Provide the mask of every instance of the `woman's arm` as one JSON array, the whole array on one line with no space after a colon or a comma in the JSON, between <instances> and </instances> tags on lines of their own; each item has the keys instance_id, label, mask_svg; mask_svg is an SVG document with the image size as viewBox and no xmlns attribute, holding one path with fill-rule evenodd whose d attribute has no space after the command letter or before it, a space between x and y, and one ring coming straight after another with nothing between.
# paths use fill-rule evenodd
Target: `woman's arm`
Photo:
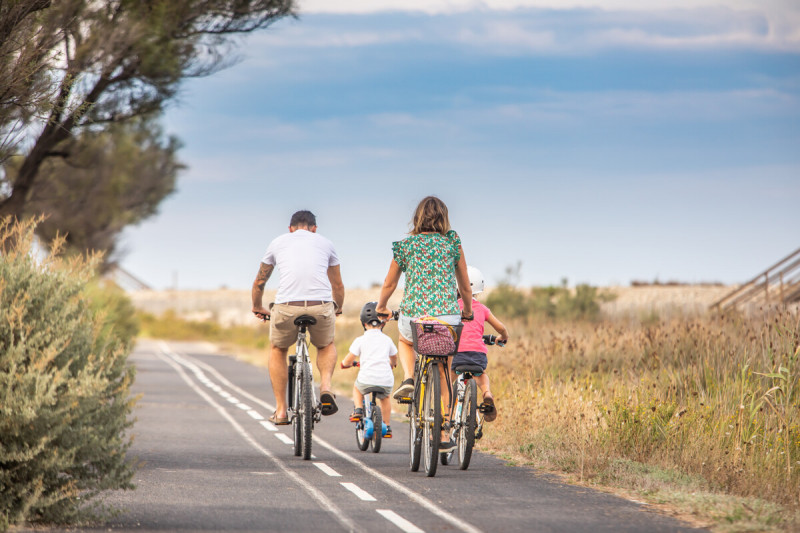
<instances>
[{"instance_id":1,"label":"woman's arm","mask_svg":"<svg viewBox=\"0 0 800 533\"><path fill-rule=\"evenodd\" d=\"M396 261L393 259L390 264L389 270L384 281L376 308L376 313L383 315L389 314L389 311L387 307L389 298L391 297L398 285L402 271Z\"/></svg>"},{"instance_id":2,"label":"woman's arm","mask_svg":"<svg viewBox=\"0 0 800 533\"><path fill-rule=\"evenodd\" d=\"M508 339L508 331L504 324L498 319L490 312L489 313L486 320L498 333L500 335L499 340L505 343Z\"/></svg>"},{"instance_id":3,"label":"woman's arm","mask_svg":"<svg viewBox=\"0 0 800 533\"><path fill-rule=\"evenodd\" d=\"M463 248L459 245L460 256L456 266L456 272L455 272L458 289L459 292L463 301L462 317L469 317L473 315L472 306L472 291L467 270L467 265L463 250Z\"/></svg>"}]
</instances>

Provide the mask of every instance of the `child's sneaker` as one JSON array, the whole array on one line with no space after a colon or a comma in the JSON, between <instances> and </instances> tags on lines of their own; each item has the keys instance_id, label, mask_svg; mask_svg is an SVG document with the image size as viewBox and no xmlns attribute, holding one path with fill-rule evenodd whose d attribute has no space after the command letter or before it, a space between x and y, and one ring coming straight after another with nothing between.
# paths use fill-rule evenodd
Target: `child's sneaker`
<instances>
[{"instance_id":1,"label":"child's sneaker","mask_svg":"<svg viewBox=\"0 0 800 533\"><path fill-rule=\"evenodd\" d=\"M355 408L353 413L350 417L350 421L353 422L358 422L362 420L363 416L363 409L361 408Z\"/></svg>"},{"instance_id":2,"label":"child's sneaker","mask_svg":"<svg viewBox=\"0 0 800 533\"><path fill-rule=\"evenodd\" d=\"M391 427L385 424L383 424L383 438L392 438L392 432Z\"/></svg>"}]
</instances>

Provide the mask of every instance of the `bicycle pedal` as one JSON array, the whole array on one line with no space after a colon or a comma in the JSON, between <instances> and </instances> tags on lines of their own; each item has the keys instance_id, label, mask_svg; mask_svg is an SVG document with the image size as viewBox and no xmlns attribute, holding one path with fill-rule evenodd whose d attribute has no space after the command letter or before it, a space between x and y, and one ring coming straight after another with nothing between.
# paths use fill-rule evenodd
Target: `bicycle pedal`
<instances>
[{"instance_id":1,"label":"bicycle pedal","mask_svg":"<svg viewBox=\"0 0 800 533\"><path fill-rule=\"evenodd\" d=\"M398 403L403 404L411 404L412 402L412 398L408 397L404 397L402 398L398 398L397 401Z\"/></svg>"}]
</instances>

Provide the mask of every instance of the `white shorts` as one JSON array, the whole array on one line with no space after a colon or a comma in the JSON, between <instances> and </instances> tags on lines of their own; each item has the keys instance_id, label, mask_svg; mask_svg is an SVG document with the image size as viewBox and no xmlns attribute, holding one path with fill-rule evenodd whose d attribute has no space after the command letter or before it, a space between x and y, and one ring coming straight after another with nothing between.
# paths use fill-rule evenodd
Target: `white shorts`
<instances>
[{"instance_id":1,"label":"white shorts","mask_svg":"<svg viewBox=\"0 0 800 533\"><path fill-rule=\"evenodd\" d=\"M412 335L411 322L419 317L409 317L401 313L398 320L398 330L401 336L410 343L411 343L413 339ZM461 315L438 315L437 318L451 325L456 325L461 324Z\"/></svg>"}]
</instances>

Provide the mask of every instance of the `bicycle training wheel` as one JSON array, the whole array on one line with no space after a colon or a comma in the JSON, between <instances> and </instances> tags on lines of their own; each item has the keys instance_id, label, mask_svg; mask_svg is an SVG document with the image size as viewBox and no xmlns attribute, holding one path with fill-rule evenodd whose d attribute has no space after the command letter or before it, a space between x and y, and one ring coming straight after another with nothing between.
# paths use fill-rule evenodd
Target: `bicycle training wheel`
<instances>
[{"instance_id":1,"label":"bicycle training wheel","mask_svg":"<svg viewBox=\"0 0 800 533\"><path fill-rule=\"evenodd\" d=\"M422 422L423 434L423 460L426 474L429 478L435 476L439 460L439 451L442 421L440 387L438 364L431 363L428 368L423 405L423 418Z\"/></svg>"},{"instance_id":2,"label":"bicycle training wheel","mask_svg":"<svg viewBox=\"0 0 800 533\"><path fill-rule=\"evenodd\" d=\"M293 382L290 387L292 390L292 398L290 404L292 408L293 449L295 456L300 456L302 452L302 436L301 407L302 376L301 365L295 364L292 373Z\"/></svg>"},{"instance_id":3,"label":"bicycle training wheel","mask_svg":"<svg viewBox=\"0 0 800 533\"><path fill-rule=\"evenodd\" d=\"M301 407L300 412L301 416L302 436L302 455L304 460L308 460L311 458L312 438L312 431L314 404L311 370L308 364L303 364L302 373L301 398Z\"/></svg>"},{"instance_id":4,"label":"bicycle training wheel","mask_svg":"<svg viewBox=\"0 0 800 533\"><path fill-rule=\"evenodd\" d=\"M460 416L459 431L457 442L459 466L460 470L466 470L469 465L474 444L477 421L476 407L477 399L477 386L474 379L469 379L466 383L466 387L463 404Z\"/></svg>"},{"instance_id":5,"label":"bicycle training wheel","mask_svg":"<svg viewBox=\"0 0 800 533\"><path fill-rule=\"evenodd\" d=\"M382 424L383 426L381 407L373 403L371 416L373 423L373 427L374 429L371 441L372 451L377 454L380 450L382 441Z\"/></svg>"}]
</instances>

